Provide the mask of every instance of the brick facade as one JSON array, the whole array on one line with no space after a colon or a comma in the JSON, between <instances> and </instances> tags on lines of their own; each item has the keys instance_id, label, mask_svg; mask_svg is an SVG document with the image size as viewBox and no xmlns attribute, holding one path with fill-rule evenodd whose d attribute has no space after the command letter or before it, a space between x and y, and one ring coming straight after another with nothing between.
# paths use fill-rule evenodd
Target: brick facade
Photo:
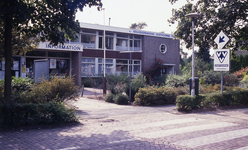
<instances>
[{"instance_id":1,"label":"brick facade","mask_svg":"<svg viewBox=\"0 0 248 150\"><path fill-rule=\"evenodd\" d=\"M179 47L180 42L177 40L176 40L169 38L164 38L148 36L144 36L143 39L143 44L142 48L143 51L141 55L142 55L142 70L144 73L145 75L145 68L148 69L149 69L155 57L159 58L159 59L163 60L164 64L169 64L174 66L174 74L179 74L180 55L179 52L180 48ZM159 50L159 48L161 44L165 44L167 47L167 52L164 54L162 54Z\"/></svg>"}]
</instances>

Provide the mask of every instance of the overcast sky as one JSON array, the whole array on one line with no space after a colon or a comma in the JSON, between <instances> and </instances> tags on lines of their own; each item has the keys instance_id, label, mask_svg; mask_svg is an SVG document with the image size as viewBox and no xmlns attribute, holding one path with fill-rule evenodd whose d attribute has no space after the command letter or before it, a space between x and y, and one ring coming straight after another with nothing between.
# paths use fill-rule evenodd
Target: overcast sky
<instances>
[{"instance_id":1,"label":"overcast sky","mask_svg":"<svg viewBox=\"0 0 248 150\"><path fill-rule=\"evenodd\" d=\"M169 0L102 0L103 6L105 9L105 24L109 26L109 18L111 18L110 24L111 26L128 28L133 23L146 22L148 26L144 30L157 32L161 32L170 33L176 29L176 25L169 26L169 24L167 21L172 15L172 8L179 8L185 4L186 4L186 0L181 0L172 6ZM86 7L83 11L76 14L76 19L80 22L99 24L103 25L104 21L103 20L103 11L97 11L97 7Z\"/></svg>"},{"instance_id":2,"label":"overcast sky","mask_svg":"<svg viewBox=\"0 0 248 150\"><path fill-rule=\"evenodd\" d=\"M146 22L148 26L142 30L157 32L164 32L169 34L173 33L176 29L176 25L169 26L168 20L172 15L172 8L176 9L180 8L188 2L185 0L179 0L173 5L167 0L102 0L103 6L105 9L105 25L109 25L109 18L111 18L110 24L111 26L129 28L132 23ZM98 11L96 7L85 7L82 13L79 11L76 15L76 20L80 20L78 21L81 22L104 25L103 11ZM195 3L196 0L192 1L189 1ZM190 51L189 52L190 55Z\"/></svg>"}]
</instances>

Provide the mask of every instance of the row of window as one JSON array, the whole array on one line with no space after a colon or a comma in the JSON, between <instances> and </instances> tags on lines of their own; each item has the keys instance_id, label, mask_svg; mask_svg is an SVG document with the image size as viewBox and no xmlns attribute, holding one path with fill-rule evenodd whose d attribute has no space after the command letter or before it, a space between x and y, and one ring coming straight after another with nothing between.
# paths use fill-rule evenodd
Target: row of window
<instances>
[{"instance_id":1,"label":"row of window","mask_svg":"<svg viewBox=\"0 0 248 150\"><path fill-rule=\"evenodd\" d=\"M141 61L139 60L132 60L132 62L129 60L111 59L106 59L105 62L106 68L105 73L109 75L110 74L125 74L129 75L131 72L132 76L133 76L141 72ZM90 76L96 76L100 75L104 73L104 63L102 58L82 58L82 72L81 76L83 77Z\"/></svg>"},{"instance_id":2,"label":"row of window","mask_svg":"<svg viewBox=\"0 0 248 150\"><path fill-rule=\"evenodd\" d=\"M105 49L111 50L126 51L141 51L141 36L132 35L124 34L118 34L114 33L106 32L105 37ZM103 39L103 32L101 31L94 31L88 32L90 31L85 31L78 35L78 39L75 41L70 41L70 43L77 44L83 44L83 47L86 48L99 49L103 49L104 42Z\"/></svg>"}]
</instances>

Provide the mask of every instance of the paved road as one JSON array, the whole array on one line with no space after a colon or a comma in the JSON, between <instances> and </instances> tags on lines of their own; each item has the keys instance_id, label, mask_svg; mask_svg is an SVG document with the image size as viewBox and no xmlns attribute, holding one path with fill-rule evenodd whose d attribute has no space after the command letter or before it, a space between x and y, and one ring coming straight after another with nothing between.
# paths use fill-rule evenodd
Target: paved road
<instances>
[{"instance_id":1,"label":"paved road","mask_svg":"<svg viewBox=\"0 0 248 150\"><path fill-rule=\"evenodd\" d=\"M71 150L75 149L80 150L127 150L158 150L193 149L200 150L205 149L218 150L241 150L248 149L248 109L239 109L224 111L215 111L202 113L182 114L175 111L175 106L149 107L145 107L123 106L107 103L98 100L83 98L73 104L78 107L78 114L81 118L80 120L81 124L69 127L63 127L48 129L41 129L23 130L3 132L0 133L0 150L39 150L44 149L49 150Z\"/></svg>"}]
</instances>

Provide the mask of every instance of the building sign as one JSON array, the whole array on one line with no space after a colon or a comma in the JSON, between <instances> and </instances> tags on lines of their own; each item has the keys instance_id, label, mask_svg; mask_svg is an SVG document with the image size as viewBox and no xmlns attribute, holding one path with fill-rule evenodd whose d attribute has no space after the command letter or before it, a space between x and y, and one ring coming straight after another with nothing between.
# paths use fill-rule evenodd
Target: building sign
<instances>
[{"instance_id":1,"label":"building sign","mask_svg":"<svg viewBox=\"0 0 248 150\"><path fill-rule=\"evenodd\" d=\"M214 71L230 71L230 49L222 49L218 50L215 50L214 57Z\"/></svg>"},{"instance_id":2,"label":"building sign","mask_svg":"<svg viewBox=\"0 0 248 150\"><path fill-rule=\"evenodd\" d=\"M161 33L152 32L137 30L129 30L129 33L139 34L151 36L156 36L160 37L173 38L173 35L169 34Z\"/></svg>"},{"instance_id":3,"label":"building sign","mask_svg":"<svg viewBox=\"0 0 248 150\"><path fill-rule=\"evenodd\" d=\"M11 70L19 70L19 61L13 61L13 69Z\"/></svg>"},{"instance_id":4,"label":"building sign","mask_svg":"<svg viewBox=\"0 0 248 150\"><path fill-rule=\"evenodd\" d=\"M67 66L66 60L62 59L61 59L59 63L59 67L61 67L62 68Z\"/></svg>"},{"instance_id":5,"label":"building sign","mask_svg":"<svg viewBox=\"0 0 248 150\"><path fill-rule=\"evenodd\" d=\"M56 59L50 59L50 69L56 69Z\"/></svg>"},{"instance_id":6,"label":"building sign","mask_svg":"<svg viewBox=\"0 0 248 150\"><path fill-rule=\"evenodd\" d=\"M40 43L38 49L44 49L57 50L72 51L78 51L83 52L83 45L71 44L67 44L61 45L63 44L59 44L56 46L50 45L50 43L48 42L43 42L45 43Z\"/></svg>"}]
</instances>

